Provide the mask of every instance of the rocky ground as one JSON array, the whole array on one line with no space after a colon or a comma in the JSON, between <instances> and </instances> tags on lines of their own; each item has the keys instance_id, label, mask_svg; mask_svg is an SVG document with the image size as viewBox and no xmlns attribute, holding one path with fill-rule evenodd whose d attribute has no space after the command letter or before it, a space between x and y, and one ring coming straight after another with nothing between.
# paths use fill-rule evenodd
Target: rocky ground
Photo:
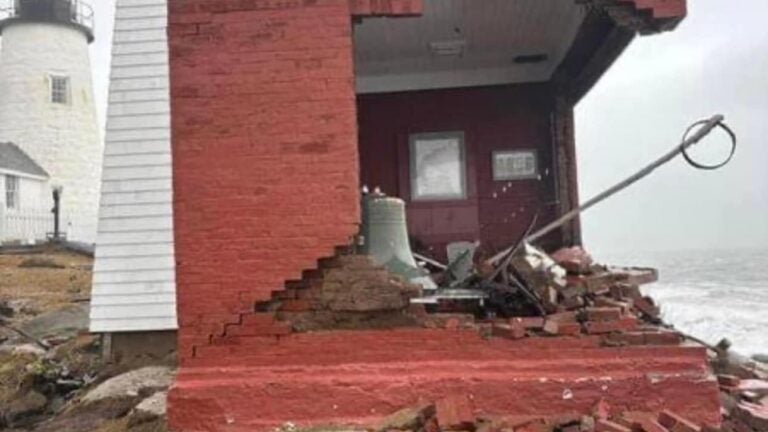
<instances>
[{"instance_id":1,"label":"rocky ground","mask_svg":"<svg viewBox=\"0 0 768 432\"><path fill-rule=\"evenodd\" d=\"M58 248L47 247L35 249L0 250L0 430L45 432L50 431L114 432L127 431L146 432L165 431L165 393L172 379L174 369L164 365L152 366L108 363L102 359L101 339L87 332L92 262L92 257Z\"/></svg>"}]
</instances>

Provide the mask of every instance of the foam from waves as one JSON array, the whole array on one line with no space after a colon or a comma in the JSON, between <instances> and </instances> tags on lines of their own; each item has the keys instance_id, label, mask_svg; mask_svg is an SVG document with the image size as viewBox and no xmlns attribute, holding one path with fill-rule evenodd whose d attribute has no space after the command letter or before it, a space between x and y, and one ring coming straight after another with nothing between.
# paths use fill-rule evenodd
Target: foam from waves
<instances>
[{"instance_id":1,"label":"foam from waves","mask_svg":"<svg viewBox=\"0 0 768 432\"><path fill-rule=\"evenodd\" d=\"M768 251L741 250L737 251L696 251L637 253L606 253L595 256L596 261L619 265L655 267L660 270L660 279L658 283L644 287L644 292L654 298L661 306L663 319L680 330L713 344L726 337L732 342L734 351L745 355L768 354Z\"/></svg>"}]
</instances>

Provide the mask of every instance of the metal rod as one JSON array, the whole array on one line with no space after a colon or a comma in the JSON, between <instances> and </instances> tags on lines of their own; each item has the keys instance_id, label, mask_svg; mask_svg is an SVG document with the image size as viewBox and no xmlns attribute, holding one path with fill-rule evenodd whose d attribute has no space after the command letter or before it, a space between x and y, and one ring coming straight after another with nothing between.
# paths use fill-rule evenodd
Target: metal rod
<instances>
[{"instance_id":1,"label":"metal rod","mask_svg":"<svg viewBox=\"0 0 768 432\"><path fill-rule=\"evenodd\" d=\"M700 141L710 133L724 121L724 116L718 114L707 120L701 128L692 136L686 139L680 144L658 159L636 173L617 184L594 197L578 207L568 212L556 220L525 238L525 242L532 243L568 222L586 210L612 196L645 177L652 173L655 169L665 164L679 155L685 150ZM509 248L491 257L490 262L495 263L508 254L512 248Z\"/></svg>"}]
</instances>

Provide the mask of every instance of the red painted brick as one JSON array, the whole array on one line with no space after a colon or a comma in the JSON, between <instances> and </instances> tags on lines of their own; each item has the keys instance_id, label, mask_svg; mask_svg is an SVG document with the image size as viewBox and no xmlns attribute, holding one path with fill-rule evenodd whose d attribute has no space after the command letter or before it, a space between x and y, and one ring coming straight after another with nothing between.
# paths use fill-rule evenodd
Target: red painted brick
<instances>
[{"instance_id":1,"label":"red painted brick","mask_svg":"<svg viewBox=\"0 0 768 432\"><path fill-rule=\"evenodd\" d=\"M701 432L701 428L699 426L688 420L669 410L663 410L658 417L658 423L672 432Z\"/></svg>"},{"instance_id":2,"label":"red painted brick","mask_svg":"<svg viewBox=\"0 0 768 432\"><path fill-rule=\"evenodd\" d=\"M495 323L492 328L493 335L497 337L501 337L511 339L523 339L526 335L526 330L521 323L513 324L503 324Z\"/></svg>"},{"instance_id":3,"label":"red painted brick","mask_svg":"<svg viewBox=\"0 0 768 432\"><path fill-rule=\"evenodd\" d=\"M580 323L574 322L561 322L554 320L547 320L544 326L544 332L553 335L569 336L576 335L581 333L582 327Z\"/></svg>"},{"instance_id":4,"label":"red painted brick","mask_svg":"<svg viewBox=\"0 0 768 432\"><path fill-rule=\"evenodd\" d=\"M545 321L543 317L516 317L509 319L509 324L513 325L517 323L521 324L525 329L542 329L544 326L544 321Z\"/></svg>"},{"instance_id":5,"label":"red painted brick","mask_svg":"<svg viewBox=\"0 0 768 432\"><path fill-rule=\"evenodd\" d=\"M357 135L349 0L292 1L170 0L168 6L171 88L175 234L176 239L180 356L188 356L196 345L205 345L212 334L221 334L225 324L238 321L226 317L251 312L255 301L264 301L283 288L286 280L299 279L303 270L316 267L319 258L333 255L335 247L346 244L356 232L359 219ZM304 307L295 291L277 295L295 308Z\"/></svg>"},{"instance_id":6,"label":"red painted brick","mask_svg":"<svg viewBox=\"0 0 768 432\"><path fill-rule=\"evenodd\" d=\"M474 426L475 420L474 408L471 402L467 396L457 395L452 395L437 401L435 405L436 411L436 418L441 430L445 431L454 430L471 430Z\"/></svg>"},{"instance_id":7,"label":"red painted brick","mask_svg":"<svg viewBox=\"0 0 768 432\"><path fill-rule=\"evenodd\" d=\"M591 308L586 308L586 316L589 321L615 321L620 319L622 315L622 309L615 307L593 307Z\"/></svg>"},{"instance_id":8,"label":"red painted brick","mask_svg":"<svg viewBox=\"0 0 768 432\"><path fill-rule=\"evenodd\" d=\"M419 15L423 13L423 0L349 0L352 15L363 16L406 16Z\"/></svg>"},{"instance_id":9,"label":"red painted brick","mask_svg":"<svg viewBox=\"0 0 768 432\"><path fill-rule=\"evenodd\" d=\"M601 398L592 408L591 413L594 418L600 420L607 420L610 415L611 407L605 399Z\"/></svg>"},{"instance_id":10,"label":"red painted brick","mask_svg":"<svg viewBox=\"0 0 768 432\"><path fill-rule=\"evenodd\" d=\"M609 321L590 321L585 324L587 333L592 334L602 334L627 331L634 330L637 326L637 320L634 318L623 318L619 320Z\"/></svg>"}]
</instances>

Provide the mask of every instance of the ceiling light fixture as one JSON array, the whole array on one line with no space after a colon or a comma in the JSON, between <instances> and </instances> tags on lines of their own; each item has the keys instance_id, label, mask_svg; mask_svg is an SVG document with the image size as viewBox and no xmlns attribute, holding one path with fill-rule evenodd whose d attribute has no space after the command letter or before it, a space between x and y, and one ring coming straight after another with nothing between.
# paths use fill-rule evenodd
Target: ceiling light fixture
<instances>
[{"instance_id":1,"label":"ceiling light fixture","mask_svg":"<svg viewBox=\"0 0 768 432\"><path fill-rule=\"evenodd\" d=\"M451 41L446 41L430 42L429 47L430 51L435 55L440 56L459 56L463 55L467 45L465 40L449 40Z\"/></svg>"},{"instance_id":2,"label":"ceiling light fixture","mask_svg":"<svg viewBox=\"0 0 768 432\"><path fill-rule=\"evenodd\" d=\"M514 57L514 63L519 64L531 64L540 63L544 62L548 60L548 54L539 53L535 54L519 55Z\"/></svg>"}]
</instances>

